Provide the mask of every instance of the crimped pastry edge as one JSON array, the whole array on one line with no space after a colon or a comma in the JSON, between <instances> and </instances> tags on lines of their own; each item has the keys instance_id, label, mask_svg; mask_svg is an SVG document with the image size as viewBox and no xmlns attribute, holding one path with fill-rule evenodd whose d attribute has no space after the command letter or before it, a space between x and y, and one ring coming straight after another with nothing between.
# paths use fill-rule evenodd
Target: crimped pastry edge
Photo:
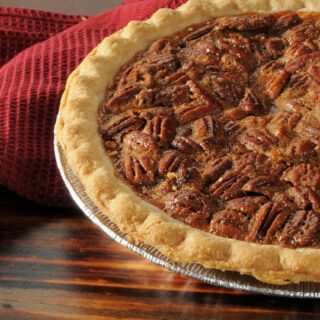
<instances>
[{"instance_id":1,"label":"crimped pastry edge","mask_svg":"<svg viewBox=\"0 0 320 320\"><path fill-rule=\"evenodd\" d=\"M115 177L112 163L106 154L98 131L97 110L105 95L105 88L111 84L120 67L139 51L144 49L153 41L163 36L171 34L188 26L217 16L241 14L245 12L293 10L297 11L318 12L320 8L316 0L294 0L290 1L272 0L190 0L175 10L169 9L159 9L150 19L143 22L132 21L123 29L106 38L92 51L69 77L60 103L60 116L55 127L57 139L70 166L83 185L88 195L99 208L104 213L126 233L130 234L135 241L141 241L158 249L169 258L179 262L198 263L208 268L237 271L243 274L249 274L261 281L272 284L284 284L303 281L320 281L320 249L308 248L289 249L274 245L261 245L217 236L194 229L170 217L161 210L138 197L124 182Z\"/></svg>"}]
</instances>

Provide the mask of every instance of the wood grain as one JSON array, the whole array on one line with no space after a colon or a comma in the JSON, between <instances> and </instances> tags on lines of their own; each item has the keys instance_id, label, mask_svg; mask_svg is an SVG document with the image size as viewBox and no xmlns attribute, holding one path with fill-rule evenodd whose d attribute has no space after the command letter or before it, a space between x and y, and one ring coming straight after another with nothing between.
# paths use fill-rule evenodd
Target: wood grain
<instances>
[{"instance_id":1,"label":"wood grain","mask_svg":"<svg viewBox=\"0 0 320 320\"><path fill-rule=\"evenodd\" d=\"M320 319L319 302L312 300L302 300L266 297L214 287L173 273L151 263L117 244L96 227L77 209L50 208L36 205L22 199L3 189L0 189L0 319L89 319L227 319Z\"/></svg>"}]
</instances>

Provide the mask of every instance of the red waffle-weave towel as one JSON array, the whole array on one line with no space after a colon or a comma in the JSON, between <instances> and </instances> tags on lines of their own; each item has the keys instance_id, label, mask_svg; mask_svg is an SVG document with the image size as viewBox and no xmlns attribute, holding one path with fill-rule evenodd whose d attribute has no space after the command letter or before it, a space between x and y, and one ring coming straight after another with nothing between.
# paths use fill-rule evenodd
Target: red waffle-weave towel
<instances>
[{"instance_id":1,"label":"red waffle-weave towel","mask_svg":"<svg viewBox=\"0 0 320 320\"><path fill-rule=\"evenodd\" d=\"M0 42L1 46L0 63L0 184L31 200L44 204L61 206L71 203L68 193L62 181L55 163L53 147L53 130L61 96L63 92L67 77L91 49L97 45L104 37L123 27L131 20L142 20L147 18L160 7L168 7L175 8L186 0L126 0L122 6L99 15L88 19L80 16L69 16L31 10L0 8Z\"/></svg>"}]
</instances>

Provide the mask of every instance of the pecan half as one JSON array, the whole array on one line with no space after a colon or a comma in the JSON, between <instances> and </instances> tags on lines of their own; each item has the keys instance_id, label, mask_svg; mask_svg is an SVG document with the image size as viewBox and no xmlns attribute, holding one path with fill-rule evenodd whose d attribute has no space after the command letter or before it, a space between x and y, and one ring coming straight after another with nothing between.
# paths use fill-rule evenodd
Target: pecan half
<instances>
[{"instance_id":1,"label":"pecan half","mask_svg":"<svg viewBox=\"0 0 320 320\"><path fill-rule=\"evenodd\" d=\"M304 40L306 41L300 42L295 42L290 45L287 49L285 53L286 56L290 58L290 60L294 61L294 58L306 55L318 50L319 49L317 45L314 42L314 40L308 39Z\"/></svg>"},{"instance_id":2,"label":"pecan half","mask_svg":"<svg viewBox=\"0 0 320 320\"><path fill-rule=\"evenodd\" d=\"M176 105L180 105L185 103L189 103L191 101L190 92L190 87L185 84L181 84L183 85L176 85L168 87L161 91L156 94L154 99L153 102L154 105L165 107L171 107Z\"/></svg>"},{"instance_id":3,"label":"pecan half","mask_svg":"<svg viewBox=\"0 0 320 320\"><path fill-rule=\"evenodd\" d=\"M130 182L136 185L147 185L153 183L155 177L154 173L156 169L155 165L159 157L159 155L156 143L153 138L142 132L137 131L133 131L125 136L123 140L123 145L121 158L122 158L123 169L124 175Z\"/></svg>"},{"instance_id":4,"label":"pecan half","mask_svg":"<svg viewBox=\"0 0 320 320\"><path fill-rule=\"evenodd\" d=\"M228 200L237 197L241 196L242 192L241 191L242 186L249 180L249 176L243 175L239 172L235 171L230 171L232 172L227 172L220 178L209 187L209 193L216 197L220 197L224 200Z\"/></svg>"},{"instance_id":5,"label":"pecan half","mask_svg":"<svg viewBox=\"0 0 320 320\"><path fill-rule=\"evenodd\" d=\"M178 71L178 72L172 74L166 77L166 81L171 84L179 85L184 84L189 80L190 80L188 76L185 72Z\"/></svg>"},{"instance_id":6,"label":"pecan half","mask_svg":"<svg viewBox=\"0 0 320 320\"><path fill-rule=\"evenodd\" d=\"M160 70L168 69L169 70L173 69L176 70L177 66L177 61L178 61L176 56L172 54L159 54L149 59L142 65L142 69L146 69L151 71L152 72L156 72Z\"/></svg>"},{"instance_id":7,"label":"pecan half","mask_svg":"<svg viewBox=\"0 0 320 320\"><path fill-rule=\"evenodd\" d=\"M316 39L319 37L320 33L320 29L316 26L315 21L307 20L308 21L304 21L300 24L291 28L283 34L284 38L288 40L290 44L293 43L301 43L307 39Z\"/></svg>"},{"instance_id":8,"label":"pecan half","mask_svg":"<svg viewBox=\"0 0 320 320\"><path fill-rule=\"evenodd\" d=\"M224 130L229 138L236 137L240 135L245 129L239 124L239 122L232 121L228 121L224 126Z\"/></svg>"},{"instance_id":9,"label":"pecan half","mask_svg":"<svg viewBox=\"0 0 320 320\"><path fill-rule=\"evenodd\" d=\"M105 109L112 113L117 113L125 111L128 109L128 103L135 98L137 94L141 91L141 87L139 86L135 86L130 88L129 88L121 92L117 92L115 96L114 96L109 100L105 106Z\"/></svg>"},{"instance_id":10,"label":"pecan half","mask_svg":"<svg viewBox=\"0 0 320 320\"><path fill-rule=\"evenodd\" d=\"M308 186L304 187L301 186L297 187L293 187L286 190L287 194L291 197L298 207L300 209L307 210L311 209L316 210L320 210L320 194L313 190L309 187Z\"/></svg>"},{"instance_id":11,"label":"pecan half","mask_svg":"<svg viewBox=\"0 0 320 320\"><path fill-rule=\"evenodd\" d=\"M208 25L206 25L200 28L198 28L194 31L185 36L182 40L182 44L183 43L193 40L197 39L209 33L214 27L214 25L212 24Z\"/></svg>"},{"instance_id":12,"label":"pecan half","mask_svg":"<svg viewBox=\"0 0 320 320\"><path fill-rule=\"evenodd\" d=\"M247 232L249 221L248 217L244 213L234 210L224 210L220 211L213 215L210 225L209 231L219 236L234 238L240 240L244 240L245 236Z\"/></svg>"},{"instance_id":13,"label":"pecan half","mask_svg":"<svg viewBox=\"0 0 320 320\"><path fill-rule=\"evenodd\" d=\"M290 108L291 109L287 111L296 111L293 107L295 102L290 99L295 98L299 98L303 97L310 91L309 89L311 85L311 81L309 76L308 78L308 75L304 75L300 76L301 75L296 76L292 77L292 78L288 84L288 87L284 94L287 93L287 97L285 97L286 103L287 106L288 104Z\"/></svg>"},{"instance_id":14,"label":"pecan half","mask_svg":"<svg viewBox=\"0 0 320 320\"><path fill-rule=\"evenodd\" d=\"M244 118L248 115L244 110L238 107L233 107L235 108L228 109L223 112L222 119L223 122L227 122L240 120Z\"/></svg>"},{"instance_id":15,"label":"pecan half","mask_svg":"<svg viewBox=\"0 0 320 320\"><path fill-rule=\"evenodd\" d=\"M204 89L197 83L193 80L191 80L187 82L187 84L190 88L192 95L193 99L199 101L208 105L212 107L212 110L217 110L217 111L221 110L221 108L219 104L213 96L212 96Z\"/></svg>"},{"instance_id":16,"label":"pecan half","mask_svg":"<svg viewBox=\"0 0 320 320\"><path fill-rule=\"evenodd\" d=\"M204 194L198 191L188 190L190 191L182 190L172 194L166 202L165 210L175 218L180 220L193 226L201 227L203 228L208 225L212 216L216 209L216 203L214 199L210 196Z\"/></svg>"},{"instance_id":17,"label":"pecan half","mask_svg":"<svg viewBox=\"0 0 320 320\"><path fill-rule=\"evenodd\" d=\"M118 92L124 92L126 89L127 84L128 84L131 82L137 81L138 79L138 70L132 67L134 66L130 66L126 69L125 69L120 78L118 81L117 93Z\"/></svg>"},{"instance_id":18,"label":"pecan half","mask_svg":"<svg viewBox=\"0 0 320 320\"><path fill-rule=\"evenodd\" d=\"M294 59L293 59L286 63L285 68L285 70L292 73L296 72L304 67L310 62L320 57L320 52L314 52L312 53L306 54Z\"/></svg>"},{"instance_id":19,"label":"pecan half","mask_svg":"<svg viewBox=\"0 0 320 320\"><path fill-rule=\"evenodd\" d=\"M202 104L198 102L197 103L185 104L180 106L175 109L175 113L176 117L180 123L185 123L190 122L211 112L212 112L212 107L209 105L202 103L204 104Z\"/></svg>"},{"instance_id":20,"label":"pecan half","mask_svg":"<svg viewBox=\"0 0 320 320\"><path fill-rule=\"evenodd\" d=\"M276 20L272 27L272 32L277 32L275 33L283 32L289 28L293 26L302 22L301 18L295 13L289 13L282 15L278 18Z\"/></svg>"},{"instance_id":21,"label":"pecan half","mask_svg":"<svg viewBox=\"0 0 320 320\"><path fill-rule=\"evenodd\" d=\"M221 124L210 115L208 115L196 120L191 126L192 132L191 138L200 145L207 155L213 156L218 155L220 151L224 148L226 144L225 133Z\"/></svg>"},{"instance_id":22,"label":"pecan half","mask_svg":"<svg viewBox=\"0 0 320 320\"><path fill-rule=\"evenodd\" d=\"M309 163L303 163L295 166L285 171L281 178L282 179L293 184L293 186L297 187L302 186L309 187L315 190L320 190L320 170L319 166L316 166Z\"/></svg>"},{"instance_id":23,"label":"pecan half","mask_svg":"<svg viewBox=\"0 0 320 320\"><path fill-rule=\"evenodd\" d=\"M149 135L154 139L159 142L161 146L165 147L169 146L172 141L174 138L176 132L175 127L175 123L172 117L165 117L157 116L152 119L148 121L143 131Z\"/></svg>"},{"instance_id":24,"label":"pecan half","mask_svg":"<svg viewBox=\"0 0 320 320\"><path fill-rule=\"evenodd\" d=\"M267 202L267 198L263 196L246 196L234 199L225 202L225 208L231 210L236 210L241 212L247 215L252 216L261 206L262 205Z\"/></svg>"},{"instance_id":25,"label":"pecan half","mask_svg":"<svg viewBox=\"0 0 320 320\"><path fill-rule=\"evenodd\" d=\"M260 208L254 216L250 223L250 230L246 239L250 241L256 240L260 238L260 240L266 239L270 242L270 239L283 225L289 214L284 210L271 203L273 202L268 202L261 206Z\"/></svg>"},{"instance_id":26,"label":"pecan half","mask_svg":"<svg viewBox=\"0 0 320 320\"><path fill-rule=\"evenodd\" d=\"M172 145L174 147L180 151L184 153L192 154L193 153L199 153L203 152L203 150L200 145L195 142L191 139L183 136L175 136L177 137L173 140Z\"/></svg>"},{"instance_id":27,"label":"pecan half","mask_svg":"<svg viewBox=\"0 0 320 320\"><path fill-rule=\"evenodd\" d=\"M245 173L251 177L249 178L254 178L258 175L265 176L277 176L282 173L285 168L285 166L283 163L271 161L268 157L262 154L253 152L246 152L245 154L239 155L233 157L233 168L238 171Z\"/></svg>"},{"instance_id":28,"label":"pecan half","mask_svg":"<svg viewBox=\"0 0 320 320\"><path fill-rule=\"evenodd\" d=\"M123 113L115 116L110 119L107 122L100 125L100 131L102 135L105 140L114 139L118 138L122 139L123 136L133 131L140 130L144 126L145 120L137 116L130 112L126 112L128 113Z\"/></svg>"},{"instance_id":29,"label":"pecan half","mask_svg":"<svg viewBox=\"0 0 320 320\"><path fill-rule=\"evenodd\" d=\"M159 175L167 178L170 180L174 180L180 184L192 182L198 184L200 181L200 175L198 171L195 167L195 163L190 159L176 151L172 151L164 155L159 162L158 169L159 167Z\"/></svg>"},{"instance_id":30,"label":"pecan half","mask_svg":"<svg viewBox=\"0 0 320 320\"><path fill-rule=\"evenodd\" d=\"M205 184L212 183L218 180L227 170L231 169L232 165L232 160L227 157L225 157L215 160L208 170L205 172L204 177L204 182Z\"/></svg>"},{"instance_id":31,"label":"pecan half","mask_svg":"<svg viewBox=\"0 0 320 320\"><path fill-rule=\"evenodd\" d=\"M282 229L290 214L288 211L284 210L277 212L275 216L271 217L274 219L269 221L269 224L264 224L269 228L263 227L265 235L264 238L264 242L266 243L270 243L273 238L276 238L277 233L281 232Z\"/></svg>"},{"instance_id":32,"label":"pecan half","mask_svg":"<svg viewBox=\"0 0 320 320\"><path fill-rule=\"evenodd\" d=\"M158 153L158 150L157 145L154 139L145 133L137 131L133 131L125 136L123 140L123 152L126 153L133 153L133 152L139 155L143 154L147 155L153 159L157 157Z\"/></svg>"},{"instance_id":33,"label":"pecan half","mask_svg":"<svg viewBox=\"0 0 320 320\"><path fill-rule=\"evenodd\" d=\"M244 31L252 31L264 29L270 27L274 24L274 17L270 15L265 15L250 13L251 14L246 14L238 16L232 17L224 17L215 19L218 26L219 30L223 30Z\"/></svg>"},{"instance_id":34,"label":"pecan half","mask_svg":"<svg viewBox=\"0 0 320 320\"><path fill-rule=\"evenodd\" d=\"M185 162L189 162L185 157L178 152L176 151L171 151L163 156L159 162L159 172L161 176L165 176L170 172L176 172L179 168L185 164Z\"/></svg>"},{"instance_id":35,"label":"pecan half","mask_svg":"<svg viewBox=\"0 0 320 320\"><path fill-rule=\"evenodd\" d=\"M319 213L315 211L306 211L302 210L295 213L291 217L286 224L279 239L281 243L285 244L289 244L296 247L312 245L315 240L316 242L318 237L317 235L319 231L320 225L320 220Z\"/></svg>"},{"instance_id":36,"label":"pecan half","mask_svg":"<svg viewBox=\"0 0 320 320\"><path fill-rule=\"evenodd\" d=\"M246 131L240 136L240 142L244 145L250 150L267 151L271 149L273 145L275 145L277 141L277 139L273 136L265 129L265 130L254 129L250 129Z\"/></svg>"},{"instance_id":37,"label":"pecan half","mask_svg":"<svg viewBox=\"0 0 320 320\"><path fill-rule=\"evenodd\" d=\"M123 168L125 176L132 184L137 185L148 185L154 182L154 173L155 167L153 161L149 158L145 156L136 157L131 155L123 155Z\"/></svg>"},{"instance_id":38,"label":"pecan half","mask_svg":"<svg viewBox=\"0 0 320 320\"><path fill-rule=\"evenodd\" d=\"M241 190L248 192L260 193L269 197L271 197L275 192L280 191L284 189L284 184L278 181L277 177L269 176L258 176L258 177L251 179L243 186Z\"/></svg>"},{"instance_id":39,"label":"pecan half","mask_svg":"<svg viewBox=\"0 0 320 320\"><path fill-rule=\"evenodd\" d=\"M284 40L280 38L267 38L267 40L263 34L261 37L259 37L253 41L253 45L255 60L257 61L257 65L261 65L271 60L273 60L281 57L284 53L285 47L286 49L286 44Z\"/></svg>"},{"instance_id":40,"label":"pecan half","mask_svg":"<svg viewBox=\"0 0 320 320\"><path fill-rule=\"evenodd\" d=\"M242 76L239 74L231 74L228 72L220 73L211 77L211 83L213 87L213 91L224 101L232 105L237 105L241 99L244 95L245 91L245 87L242 81Z\"/></svg>"},{"instance_id":41,"label":"pecan half","mask_svg":"<svg viewBox=\"0 0 320 320\"><path fill-rule=\"evenodd\" d=\"M290 136L295 128L299 122L301 118L301 114L296 112L277 112L273 117L269 124L267 125L268 131L269 132L274 136L280 139L283 139Z\"/></svg>"},{"instance_id":42,"label":"pecan half","mask_svg":"<svg viewBox=\"0 0 320 320\"><path fill-rule=\"evenodd\" d=\"M175 51L174 48L172 41L169 37L163 37L151 44L148 50L150 52L163 53L165 52L172 53L172 51Z\"/></svg>"},{"instance_id":43,"label":"pecan half","mask_svg":"<svg viewBox=\"0 0 320 320\"><path fill-rule=\"evenodd\" d=\"M195 136L201 138L212 138L217 135L218 126L217 122L212 117L212 116L207 115L209 116L200 117L202 118L198 119L194 122L194 126Z\"/></svg>"},{"instance_id":44,"label":"pecan half","mask_svg":"<svg viewBox=\"0 0 320 320\"><path fill-rule=\"evenodd\" d=\"M271 61L260 68L258 70L255 74L253 78L254 80L254 84L252 88L257 97L265 104L268 104L277 98L286 86L289 79L290 74L284 69L284 65L277 61Z\"/></svg>"}]
</instances>

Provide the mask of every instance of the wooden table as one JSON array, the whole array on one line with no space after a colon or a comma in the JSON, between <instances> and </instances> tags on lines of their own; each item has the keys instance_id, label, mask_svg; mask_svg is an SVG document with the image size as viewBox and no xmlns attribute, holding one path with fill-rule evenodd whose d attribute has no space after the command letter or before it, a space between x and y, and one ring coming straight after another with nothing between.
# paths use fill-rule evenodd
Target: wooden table
<instances>
[{"instance_id":1,"label":"wooden table","mask_svg":"<svg viewBox=\"0 0 320 320\"><path fill-rule=\"evenodd\" d=\"M199 320L204 319L260 319L320 319L320 304L316 301L266 297L214 287L173 273L153 264L115 243L85 217L77 208L50 208L33 204L0 187L0 320L21 319L75 319L79 320L122 319L195 319ZM25 6L69 13L92 14L120 3L120 0L85 0L73 1L57 0L53 1L33 0L26 1L18 0L0 0L0 6Z\"/></svg>"},{"instance_id":2,"label":"wooden table","mask_svg":"<svg viewBox=\"0 0 320 320\"><path fill-rule=\"evenodd\" d=\"M173 273L149 262L138 255L120 246L110 239L76 208L49 208L28 202L3 189L0 189L0 319L6 320L17 319L72 319L76 320L111 319L161 319L165 320L176 319L237 319L241 320L268 319L320 319L320 305L318 301L266 297L214 287Z\"/></svg>"}]
</instances>

